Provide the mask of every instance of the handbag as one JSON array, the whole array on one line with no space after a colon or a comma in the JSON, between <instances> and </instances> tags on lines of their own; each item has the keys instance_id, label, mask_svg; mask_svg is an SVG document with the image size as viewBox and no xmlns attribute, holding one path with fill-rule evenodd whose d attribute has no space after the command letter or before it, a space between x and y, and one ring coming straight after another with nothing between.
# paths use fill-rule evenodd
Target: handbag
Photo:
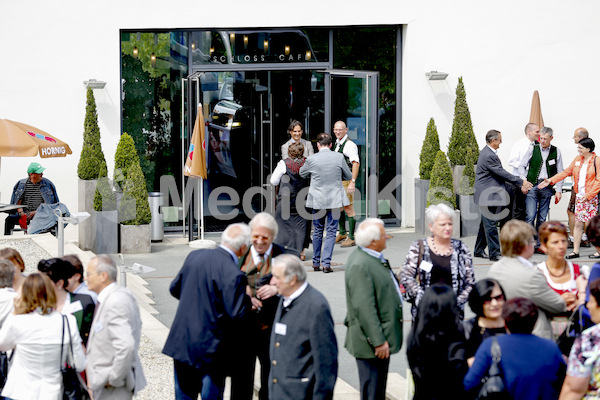
<instances>
[{"instance_id":1,"label":"handbag","mask_svg":"<svg viewBox=\"0 0 600 400\"><path fill-rule=\"evenodd\" d=\"M84 382L80 374L69 364L68 359L64 364L62 363L63 357L65 325L65 320L69 333L69 350L71 355L71 359L74 359L69 322L66 316L63 314L63 325L61 343L61 356L60 360L61 364L61 371L63 386L63 400L89 400L90 398L87 386Z\"/></svg>"},{"instance_id":2,"label":"handbag","mask_svg":"<svg viewBox=\"0 0 600 400\"><path fill-rule=\"evenodd\" d=\"M496 337L492 337L491 351L492 359L492 363L488 370L487 376L482 379L482 385L477 398L479 400L490 400L511 399L511 397L507 390L504 380L503 374L500 366L501 358L501 349Z\"/></svg>"},{"instance_id":3,"label":"handbag","mask_svg":"<svg viewBox=\"0 0 600 400\"><path fill-rule=\"evenodd\" d=\"M0 352L0 390L4 388L8 375L8 373L12 359L16 350L16 347L12 352L10 356L4 351Z\"/></svg>"},{"instance_id":4,"label":"handbag","mask_svg":"<svg viewBox=\"0 0 600 400\"><path fill-rule=\"evenodd\" d=\"M593 326L593 322L587 320L583 312L584 305L580 305L571 315L564 330L556 340L556 342L562 354L568 356L576 338L586 329Z\"/></svg>"}]
</instances>

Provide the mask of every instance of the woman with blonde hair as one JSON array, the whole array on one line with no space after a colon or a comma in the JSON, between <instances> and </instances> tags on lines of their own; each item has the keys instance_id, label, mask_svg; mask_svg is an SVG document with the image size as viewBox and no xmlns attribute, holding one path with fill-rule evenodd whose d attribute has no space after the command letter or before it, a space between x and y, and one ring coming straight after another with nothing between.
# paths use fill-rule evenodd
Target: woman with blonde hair
<instances>
[{"instance_id":1,"label":"woman with blonde hair","mask_svg":"<svg viewBox=\"0 0 600 400\"><path fill-rule=\"evenodd\" d=\"M56 295L51 280L43 274L33 273L24 280L19 297L15 300L15 314L9 316L0 331L0 350L5 351L18 348L15 352L6 383L1 396L16 400L36 399L41 400L61 400L63 395L61 368L66 361L79 372L85 368L85 358L75 318L71 315L62 316L56 309ZM70 342L72 343L73 357L71 357Z\"/></svg>"},{"instance_id":2,"label":"woman with blonde hair","mask_svg":"<svg viewBox=\"0 0 600 400\"><path fill-rule=\"evenodd\" d=\"M25 270L25 264L23 259L18 251L13 248L8 247L0 250L0 259L5 259L11 261L15 267L15 272L13 284L13 288L15 291L19 291L23 282L25 278L24 272Z\"/></svg>"}]
</instances>

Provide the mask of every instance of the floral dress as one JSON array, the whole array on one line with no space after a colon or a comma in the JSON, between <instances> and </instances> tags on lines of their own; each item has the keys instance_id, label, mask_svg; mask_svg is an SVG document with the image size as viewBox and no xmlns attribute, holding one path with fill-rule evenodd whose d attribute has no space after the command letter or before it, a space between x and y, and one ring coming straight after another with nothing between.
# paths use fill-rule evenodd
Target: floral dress
<instances>
[{"instance_id":1,"label":"floral dress","mask_svg":"<svg viewBox=\"0 0 600 400\"><path fill-rule=\"evenodd\" d=\"M567 371L567 375L578 378L589 378L589 382L587 391L583 399L598 399L600 396L600 325L596 325L584 331L578 338L576 338L569 357Z\"/></svg>"}]
</instances>

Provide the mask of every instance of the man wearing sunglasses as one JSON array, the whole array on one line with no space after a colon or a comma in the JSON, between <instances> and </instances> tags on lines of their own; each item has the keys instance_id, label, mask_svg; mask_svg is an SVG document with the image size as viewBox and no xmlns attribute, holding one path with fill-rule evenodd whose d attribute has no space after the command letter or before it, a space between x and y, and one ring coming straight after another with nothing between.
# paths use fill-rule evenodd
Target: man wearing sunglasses
<instances>
[{"instance_id":1,"label":"man wearing sunglasses","mask_svg":"<svg viewBox=\"0 0 600 400\"><path fill-rule=\"evenodd\" d=\"M14 187L11 199L11 204L24 206L17 209L17 213L11 214L6 218L5 223L4 235L10 235L11 231L17 223L25 230L28 224L35 215L38 207L43 203L53 204L60 202L54 185L51 181L43 177L43 171L46 169L36 162L32 162L27 169L28 177L19 181Z\"/></svg>"}]
</instances>

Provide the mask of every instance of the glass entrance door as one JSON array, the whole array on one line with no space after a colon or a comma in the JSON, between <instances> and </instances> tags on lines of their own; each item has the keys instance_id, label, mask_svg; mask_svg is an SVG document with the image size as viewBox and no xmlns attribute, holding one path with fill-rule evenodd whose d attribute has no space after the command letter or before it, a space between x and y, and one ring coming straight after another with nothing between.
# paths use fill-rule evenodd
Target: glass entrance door
<instances>
[{"instance_id":1,"label":"glass entrance door","mask_svg":"<svg viewBox=\"0 0 600 400\"><path fill-rule=\"evenodd\" d=\"M332 133L334 123L340 120L345 122L348 128L348 137L358 145L360 160L360 170L356 185L359 195L355 195L355 211L359 217L363 216L378 217L378 206L377 197L378 189L376 179L368 180L369 176L378 176L378 116L379 76L378 72L338 70L327 70L324 78L325 96L325 132Z\"/></svg>"},{"instance_id":2,"label":"glass entrance door","mask_svg":"<svg viewBox=\"0 0 600 400\"><path fill-rule=\"evenodd\" d=\"M223 228L234 220L247 221L254 213L262 211L274 212L268 178L281 158L281 147L290 137L287 130L291 120L299 120L304 127L303 138L313 142L324 127L324 73L309 70L253 71L215 71L200 73L197 79L196 100L202 103L206 127L208 178L205 182L204 199L208 226L213 222L216 229ZM188 107L189 112L195 112L195 107Z\"/></svg>"}]
</instances>

